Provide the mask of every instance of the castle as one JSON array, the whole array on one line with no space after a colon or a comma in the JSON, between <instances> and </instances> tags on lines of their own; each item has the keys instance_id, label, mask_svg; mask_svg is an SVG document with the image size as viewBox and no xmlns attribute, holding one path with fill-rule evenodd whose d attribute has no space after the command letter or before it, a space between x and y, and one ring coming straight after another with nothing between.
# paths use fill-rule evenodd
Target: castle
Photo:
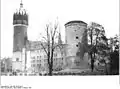
<instances>
[{"instance_id":1,"label":"castle","mask_svg":"<svg viewBox=\"0 0 120 89\"><path fill-rule=\"evenodd\" d=\"M14 34L13 39L13 51L12 66L12 70L15 71L25 71L35 72L48 71L47 64L47 56L45 52L40 44L42 42L38 41L29 41L28 39L27 32L27 28L29 25L29 20L28 15L26 11L23 7L23 3L21 1L19 11L14 13L13 18ZM53 70L56 71L63 70L67 68L88 68L88 60L87 47L88 40L87 39L87 23L86 23L82 21L71 21L65 24L65 44L62 43L61 39L61 35L59 35L58 39L58 43L59 45L59 41L62 45L62 49L56 48L54 53L53 56ZM44 44L46 44L45 42Z\"/></svg>"}]
</instances>

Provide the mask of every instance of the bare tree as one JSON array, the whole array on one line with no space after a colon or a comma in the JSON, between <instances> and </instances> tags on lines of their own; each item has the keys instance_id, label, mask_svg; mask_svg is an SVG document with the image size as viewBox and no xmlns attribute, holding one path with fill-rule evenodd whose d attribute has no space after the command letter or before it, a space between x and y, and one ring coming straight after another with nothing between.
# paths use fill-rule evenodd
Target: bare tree
<instances>
[{"instance_id":1,"label":"bare tree","mask_svg":"<svg viewBox=\"0 0 120 89\"><path fill-rule=\"evenodd\" d=\"M52 27L52 24L48 23L50 24L46 24L45 31L46 32L45 35L47 36L42 36L43 40L44 38L44 43L42 40L41 45L45 52L47 56L47 61L49 72L48 74L51 76L52 76L53 68L53 57L54 51L57 46L61 45L62 44L57 44L56 42L56 38L58 38L58 34L56 33L58 33L57 28L58 30L58 23L56 22Z\"/></svg>"}]
</instances>

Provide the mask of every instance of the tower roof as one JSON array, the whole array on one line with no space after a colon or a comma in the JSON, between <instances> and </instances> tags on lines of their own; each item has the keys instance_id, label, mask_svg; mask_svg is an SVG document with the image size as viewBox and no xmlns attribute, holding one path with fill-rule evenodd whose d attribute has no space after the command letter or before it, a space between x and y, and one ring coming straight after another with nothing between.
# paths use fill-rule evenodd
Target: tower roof
<instances>
[{"instance_id":1,"label":"tower roof","mask_svg":"<svg viewBox=\"0 0 120 89\"><path fill-rule=\"evenodd\" d=\"M22 14L20 15L26 14L26 10L23 8L23 4L22 0L21 0L19 9L16 10L15 14Z\"/></svg>"},{"instance_id":2,"label":"tower roof","mask_svg":"<svg viewBox=\"0 0 120 89\"><path fill-rule=\"evenodd\" d=\"M20 8L14 13L13 18L13 25L17 24L21 24L28 25L28 13L27 15L25 8L24 10L23 5L22 0L21 0L20 4Z\"/></svg>"},{"instance_id":3,"label":"tower roof","mask_svg":"<svg viewBox=\"0 0 120 89\"><path fill-rule=\"evenodd\" d=\"M74 21L70 21L65 24L65 26L69 24L76 23L81 23L86 25L88 24L84 22L79 20L72 20Z\"/></svg>"}]
</instances>

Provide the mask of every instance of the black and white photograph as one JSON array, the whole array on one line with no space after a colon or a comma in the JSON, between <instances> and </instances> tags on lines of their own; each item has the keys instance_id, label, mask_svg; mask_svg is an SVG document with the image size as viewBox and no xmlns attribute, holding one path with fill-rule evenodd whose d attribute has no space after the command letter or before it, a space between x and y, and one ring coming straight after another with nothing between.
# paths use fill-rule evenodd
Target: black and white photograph
<instances>
[{"instance_id":1,"label":"black and white photograph","mask_svg":"<svg viewBox=\"0 0 120 89\"><path fill-rule=\"evenodd\" d=\"M0 65L1 74L0 72L1 77L26 77L57 76L55 77L64 76L69 76L73 77L78 76L76 77L82 76L86 77L87 76L114 76L119 75L119 0L1 0L1 48ZM33 89L28 87L27 87L27 89Z\"/></svg>"}]
</instances>

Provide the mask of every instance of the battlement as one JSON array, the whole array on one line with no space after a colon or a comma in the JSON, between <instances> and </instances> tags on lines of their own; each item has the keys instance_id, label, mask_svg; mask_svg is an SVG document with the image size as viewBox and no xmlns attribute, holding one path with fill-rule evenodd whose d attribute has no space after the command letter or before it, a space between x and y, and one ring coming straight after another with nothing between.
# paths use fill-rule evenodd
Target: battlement
<instances>
[{"instance_id":1,"label":"battlement","mask_svg":"<svg viewBox=\"0 0 120 89\"><path fill-rule=\"evenodd\" d=\"M74 21L70 21L65 24L65 27L73 25L77 25L77 24L85 26L87 26L87 23L83 22L84 21L75 20Z\"/></svg>"},{"instance_id":2,"label":"battlement","mask_svg":"<svg viewBox=\"0 0 120 89\"><path fill-rule=\"evenodd\" d=\"M23 7L22 1L21 1L19 10L16 11L13 15L13 25L19 24L28 25L28 14L27 14L25 9Z\"/></svg>"},{"instance_id":3,"label":"battlement","mask_svg":"<svg viewBox=\"0 0 120 89\"><path fill-rule=\"evenodd\" d=\"M18 12L14 13L13 18L13 25L17 24L21 24L28 25L28 14L27 16L26 12L25 12L21 11L23 12Z\"/></svg>"}]
</instances>

